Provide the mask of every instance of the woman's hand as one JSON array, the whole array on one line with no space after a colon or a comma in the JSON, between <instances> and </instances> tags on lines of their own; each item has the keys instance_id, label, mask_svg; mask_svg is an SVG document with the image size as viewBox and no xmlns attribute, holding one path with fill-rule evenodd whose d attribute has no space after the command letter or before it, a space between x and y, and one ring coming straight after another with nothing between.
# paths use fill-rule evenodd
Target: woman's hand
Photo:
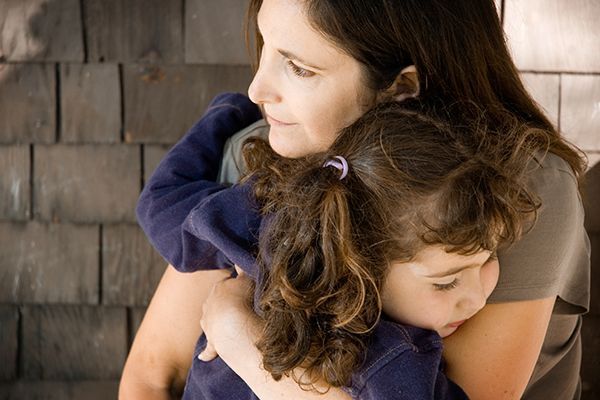
<instances>
[{"instance_id":1,"label":"woman's hand","mask_svg":"<svg viewBox=\"0 0 600 400\"><path fill-rule=\"evenodd\" d=\"M212 289L202 308L201 327L207 338L207 346L198 357L201 361L209 361L220 355L225 361L228 354L237 354L236 350L245 344L254 344L254 339L257 335L260 324L258 317L252 310L253 282L240 268L236 267L238 274L237 278L227 278L214 284Z\"/></svg>"}]
</instances>

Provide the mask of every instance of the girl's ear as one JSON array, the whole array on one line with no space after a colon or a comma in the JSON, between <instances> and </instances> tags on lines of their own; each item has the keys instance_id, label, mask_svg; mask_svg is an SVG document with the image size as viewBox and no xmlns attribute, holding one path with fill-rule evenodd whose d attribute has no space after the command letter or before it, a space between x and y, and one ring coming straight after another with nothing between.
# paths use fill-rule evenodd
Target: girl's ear
<instances>
[{"instance_id":1,"label":"girl's ear","mask_svg":"<svg viewBox=\"0 0 600 400\"><path fill-rule=\"evenodd\" d=\"M420 91L418 75L415 65L411 65L404 68L398 75L392 84L378 95L377 102L396 101L400 102L401 101L410 98L418 97Z\"/></svg>"}]
</instances>

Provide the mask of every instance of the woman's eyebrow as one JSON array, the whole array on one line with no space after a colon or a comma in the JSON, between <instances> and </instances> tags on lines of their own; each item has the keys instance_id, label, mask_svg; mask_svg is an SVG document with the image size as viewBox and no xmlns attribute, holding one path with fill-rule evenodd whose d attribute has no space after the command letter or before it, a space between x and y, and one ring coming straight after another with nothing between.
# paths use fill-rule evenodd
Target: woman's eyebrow
<instances>
[{"instance_id":1,"label":"woman's eyebrow","mask_svg":"<svg viewBox=\"0 0 600 400\"><path fill-rule=\"evenodd\" d=\"M277 49L279 53L286 58L293 60L295 60L308 67L314 69L322 71L325 69L323 68L312 65L308 63L298 56L288 51L280 49Z\"/></svg>"}]
</instances>

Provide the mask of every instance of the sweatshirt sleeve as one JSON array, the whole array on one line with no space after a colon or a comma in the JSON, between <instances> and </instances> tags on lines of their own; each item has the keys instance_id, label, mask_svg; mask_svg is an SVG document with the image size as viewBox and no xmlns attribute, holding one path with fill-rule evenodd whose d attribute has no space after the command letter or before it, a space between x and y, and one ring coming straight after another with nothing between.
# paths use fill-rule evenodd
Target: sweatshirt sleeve
<instances>
[{"instance_id":1,"label":"sweatshirt sleeve","mask_svg":"<svg viewBox=\"0 0 600 400\"><path fill-rule=\"evenodd\" d=\"M245 95L226 93L218 96L212 101L204 115L168 153L158 166L146 184L139 198L136 210L138 222L151 243L164 258L177 269L183 272L188 272L203 268L219 268L223 265L209 265L203 258L210 247L202 240L195 237L189 232L181 228L190 211L212 194L228 188L228 186L216 183L225 143L230 136L261 118L259 109ZM223 263L225 258L212 257L211 262Z\"/></svg>"},{"instance_id":2,"label":"sweatshirt sleeve","mask_svg":"<svg viewBox=\"0 0 600 400\"><path fill-rule=\"evenodd\" d=\"M367 350L367 354L364 363L352 377L352 386L346 389L353 398L361 400L382 400L387 399L410 400L414 399L457 400L464 400L468 398L462 389L446 377L443 370L442 349L442 340L436 332L399 324L389 321L382 320L375 329Z\"/></svg>"}]
</instances>

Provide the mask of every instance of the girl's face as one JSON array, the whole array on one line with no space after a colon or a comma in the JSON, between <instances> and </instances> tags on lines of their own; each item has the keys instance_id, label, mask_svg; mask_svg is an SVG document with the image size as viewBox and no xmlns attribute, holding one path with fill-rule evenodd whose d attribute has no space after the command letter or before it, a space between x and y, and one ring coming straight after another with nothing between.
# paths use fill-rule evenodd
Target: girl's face
<instances>
[{"instance_id":1,"label":"girl's face","mask_svg":"<svg viewBox=\"0 0 600 400\"><path fill-rule=\"evenodd\" d=\"M499 266L496 257L488 251L481 251L475 254L466 256L455 253L447 253L442 246L429 246L418 253L413 261L392 264L382 291L383 309L388 316L399 322L437 331L441 337L449 336L457 330L459 326L480 310L497 284L499 272Z\"/></svg>"},{"instance_id":2,"label":"girl's face","mask_svg":"<svg viewBox=\"0 0 600 400\"><path fill-rule=\"evenodd\" d=\"M270 125L269 141L272 148L281 155L288 157L297 157L325 150L332 144L339 130L355 121L371 106L376 96L363 84L362 71L360 63L336 47L310 26L301 1L264 0L259 12L257 22L264 41L259 68L249 88L249 95L252 101L262 106L267 120Z\"/></svg>"}]
</instances>

